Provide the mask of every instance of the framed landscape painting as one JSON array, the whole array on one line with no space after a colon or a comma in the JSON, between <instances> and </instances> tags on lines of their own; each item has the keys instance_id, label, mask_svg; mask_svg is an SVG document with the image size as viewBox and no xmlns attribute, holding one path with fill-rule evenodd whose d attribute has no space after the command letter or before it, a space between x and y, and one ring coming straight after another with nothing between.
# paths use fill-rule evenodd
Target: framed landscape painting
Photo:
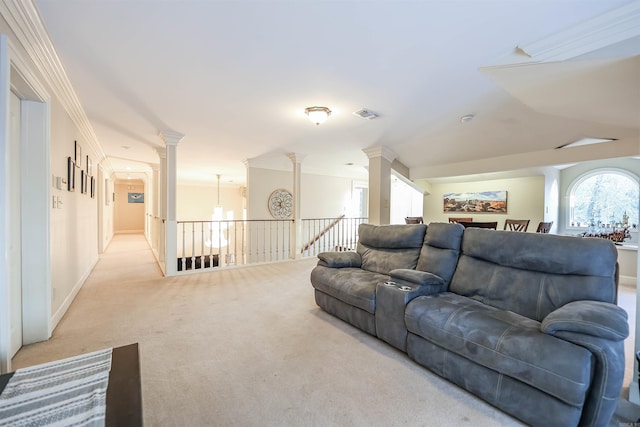
<instances>
[{"instance_id":1,"label":"framed landscape painting","mask_svg":"<svg viewBox=\"0 0 640 427\"><path fill-rule=\"evenodd\" d=\"M450 193L444 194L443 199L444 212L475 213L482 213L507 214L507 191L486 191L484 192Z\"/></svg>"}]
</instances>

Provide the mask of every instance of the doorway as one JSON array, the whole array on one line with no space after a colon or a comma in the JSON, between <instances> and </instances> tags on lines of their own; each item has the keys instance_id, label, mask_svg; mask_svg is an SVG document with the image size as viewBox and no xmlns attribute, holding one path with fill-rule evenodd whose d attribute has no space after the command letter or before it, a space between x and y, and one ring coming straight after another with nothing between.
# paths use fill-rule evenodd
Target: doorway
<instances>
[{"instance_id":1,"label":"doorway","mask_svg":"<svg viewBox=\"0 0 640 427\"><path fill-rule=\"evenodd\" d=\"M115 200L114 201L114 233L119 234L144 234L145 230L145 185L144 181L137 179L132 179L128 180L117 180L114 185Z\"/></svg>"},{"instance_id":2,"label":"doorway","mask_svg":"<svg viewBox=\"0 0 640 427\"><path fill-rule=\"evenodd\" d=\"M10 92L10 99L9 110L10 116L8 162L9 189L8 200L9 216L12 220L7 243L9 272L10 325L9 358L13 357L22 346L23 342L22 301L22 243L21 232L22 228L21 213L21 183L21 156L20 152L21 140L21 100L14 92Z\"/></svg>"}]
</instances>

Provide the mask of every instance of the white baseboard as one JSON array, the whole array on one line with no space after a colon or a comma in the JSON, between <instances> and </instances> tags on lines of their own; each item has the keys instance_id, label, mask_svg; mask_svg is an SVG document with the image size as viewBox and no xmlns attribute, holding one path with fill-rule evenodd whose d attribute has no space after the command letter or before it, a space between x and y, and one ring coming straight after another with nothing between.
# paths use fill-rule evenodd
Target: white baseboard
<instances>
[{"instance_id":1,"label":"white baseboard","mask_svg":"<svg viewBox=\"0 0 640 427\"><path fill-rule=\"evenodd\" d=\"M90 266L85 272L75 285L72 290L61 305L57 311L53 314L49 324L50 329L49 332L50 337L64 315L69 308L72 303L99 260L97 255L93 262Z\"/></svg>"},{"instance_id":2,"label":"white baseboard","mask_svg":"<svg viewBox=\"0 0 640 427\"><path fill-rule=\"evenodd\" d=\"M619 284L623 286L628 286L633 287L635 288L637 284L637 277L631 276L625 276L621 275L619 278Z\"/></svg>"}]
</instances>

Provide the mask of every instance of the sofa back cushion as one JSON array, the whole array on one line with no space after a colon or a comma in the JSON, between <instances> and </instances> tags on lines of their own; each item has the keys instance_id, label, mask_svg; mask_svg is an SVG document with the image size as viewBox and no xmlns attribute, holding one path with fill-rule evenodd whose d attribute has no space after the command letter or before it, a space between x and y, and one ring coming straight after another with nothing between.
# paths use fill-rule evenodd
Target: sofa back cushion
<instances>
[{"instance_id":1,"label":"sofa back cushion","mask_svg":"<svg viewBox=\"0 0 640 427\"><path fill-rule=\"evenodd\" d=\"M444 279L445 284L448 286L455 270L458 261L464 229L462 225L455 223L437 223L433 222L428 225L425 237L416 268L417 270L429 272L437 275Z\"/></svg>"},{"instance_id":2,"label":"sofa back cushion","mask_svg":"<svg viewBox=\"0 0 640 427\"><path fill-rule=\"evenodd\" d=\"M392 270L402 268L415 269L424 240L427 226L423 224L395 225L382 225L360 224L359 229L359 237L357 251L362 257L362 269L378 273L387 274Z\"/></svg>"},{"instance_id":3,"label":"sofa back cushion","mask_svg":"<svg viewBox=\"0 0 640 427\"><path fill-rule=\"evenodd\" d=\"M547 314L572 301L581 300L592 300L612 303L616 301L616 273L617 251L612 241L596 238L584 238L543 234L467 228L463 234L461 255L449 289L455 293L469 297L498 308L512 311L538 321L543 320Z\"/></svg>"}]
</instances>

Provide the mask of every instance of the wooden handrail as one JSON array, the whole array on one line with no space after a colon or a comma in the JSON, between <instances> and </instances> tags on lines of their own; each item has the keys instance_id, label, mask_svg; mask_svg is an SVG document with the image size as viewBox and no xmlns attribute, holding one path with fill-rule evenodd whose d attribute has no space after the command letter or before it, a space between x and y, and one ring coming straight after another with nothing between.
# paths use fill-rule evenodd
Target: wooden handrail
<instances>
[{"instance_id":1,"label":"wooden handrail","mask_svg":"<svg viewBox=\"0 0 640 427\"><path fill-rule=\"evenodd\" d=\"M301 253L303 253L311 248L311 246L315 243L323 236L339 223L344 217L345 219L345 214L342 214L337 218L323 230L312 239L309 243L305 245L301 251Z\"/></svg>"}]
</instances>

